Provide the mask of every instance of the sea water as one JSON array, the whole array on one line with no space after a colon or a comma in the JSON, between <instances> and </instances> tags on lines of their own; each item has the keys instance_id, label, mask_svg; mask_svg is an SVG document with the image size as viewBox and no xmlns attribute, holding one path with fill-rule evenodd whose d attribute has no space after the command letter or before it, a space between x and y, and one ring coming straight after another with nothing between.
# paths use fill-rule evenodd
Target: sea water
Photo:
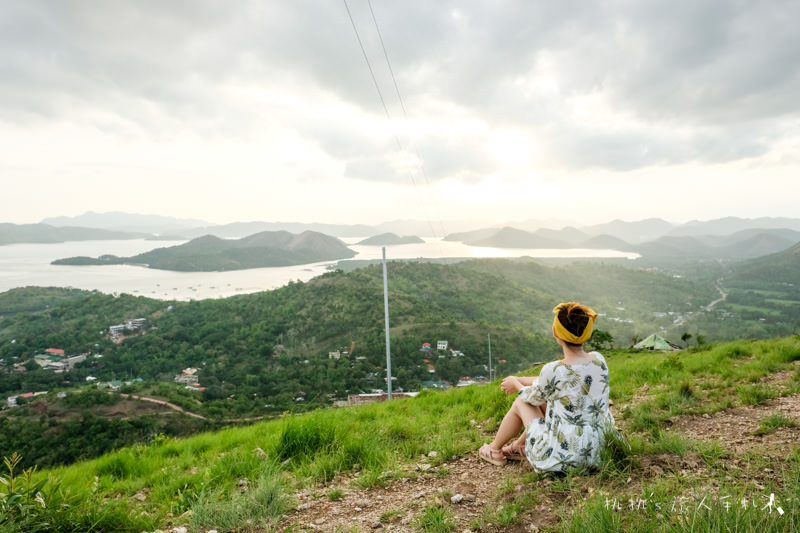
<instances>
[{"instance_id":1,"label":"sea water","mask_svg":"<svg viewBox=\"0 0 800 533\"><path fill-rule=\"evenodd\" d=\"M101 265L83 266L51 265L52 260L77 256L97 257L106 254L128 257L157 248L179 245L187 241L157 241L134 239L129 240L78 241L50 244L16 244L0 246L0 292L27 286L54 287L69 287L112 294L126 293L159 299L183 301L225 297L275 289L294 281L307 281L335 267L337 260L285 267L275 267L217 272L178 272L128 265ZM545 258L636 258L636 254L611 250L575 249L505 249L469 246L462 243L445 241L440 238L426 238L424 243L385 246L387 259L446 258L534 257ZM351 259L364 260L381 260L383 247L356 245L364 238L342 238L357 255Z\"/></svg>"}]
</instances>

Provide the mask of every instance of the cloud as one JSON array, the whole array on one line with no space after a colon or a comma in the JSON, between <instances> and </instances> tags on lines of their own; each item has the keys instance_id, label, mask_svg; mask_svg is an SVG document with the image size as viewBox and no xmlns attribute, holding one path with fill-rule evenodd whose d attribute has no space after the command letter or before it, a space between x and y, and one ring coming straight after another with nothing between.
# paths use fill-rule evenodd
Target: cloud
<instances>
[{"instance_id":1,"label":"cloud","mask_svg":"<svg viewBox=\"0 0 800 533\"><path fill-rule=\"evenodd\" d=\"M342 180L410 188L415 183L445 184L524 183L533 175L570 176L573 181L590 182L598 171L628 181L656 168L734 164L780 168L797 164L798 110L795 101L800 91L800 33L793 27L800 18L800 4L792 0L741 1L635 0L532 2L523 0L386 2L302 0L290 2L187 0L166 2L109 0L99 2L31 0L6 4L0 24L0 138L14 139L21 155L47 150L53 160L45 164L13 154L0 159L0 167L19 177L102 166L132 176L143 159L151 173L166 181L189 175L223 176L228 165L243 176L310 184Z\"/></svg>"}]
</instances>

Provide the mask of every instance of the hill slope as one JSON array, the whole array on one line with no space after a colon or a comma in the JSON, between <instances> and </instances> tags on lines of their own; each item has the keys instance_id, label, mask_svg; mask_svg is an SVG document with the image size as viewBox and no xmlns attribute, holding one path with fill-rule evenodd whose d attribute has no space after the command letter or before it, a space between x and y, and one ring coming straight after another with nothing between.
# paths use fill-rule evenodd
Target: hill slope
<instances>
[{"instance_id":1,"label":"hill slope","mask_svg":"<svg viewBox=\"0 0 800 533\"><path fill-rule=\"evenodd\" d=\"M156 394L215 422L314 409L347 398L348 394L383 389L386 364L382 271L379 264L349 272L331 272L305 283L294 283L275 291L215 300L168 302L139 297L26 289L0 294L0 309L8 302L18 313L0 319L0 339L14 342L0 342L1 395L74 389L93 377L100 382L141 377L143 383L127 385L126 393ZM551 357L556 347L549 334L553 304L568 300L586 301L600 313L596 327L614 337L606 346L626 347L657 330L670 341L685 344L684 333L695 343L742 337L767 337L792 333L800 318L787 313L785 301L772 304L776 315L736 316L730 312L734 295L717 307L708 307L721 296L714 284L598 263L546 266L531 260L473 260L454 265L407 262L388 262L392 365L395 390L420 390L429 379L456 384L461 376L488 376L488 336L490 336L495 375L513 374ZM79 418L70 429L60 425L58 408L31 413L25 432L21 426L8 426L7 436L20 447L47 437L54 451L56 441L81 425ZM90 352L88 359L65 374L40 369L32 359L48 348L61 348L69 355ZM109 326L143 317L145 327L116 340L107 334ZM173 380L187 368L194 368L203 390L187 391ZM442 339L459 353L423 351L423 345ZM160 430L166 435L180 434L181 427ZM145 423L136 430L138 439L147 434ZM29 291L33 300L29 306L22 301ZM728 313L716 312L723 304Z\"/></svg>"},{"instance_id":2,"label":"hill slope","mask_svg":"<svg viewBox=\"0 0 800 533\"><path fill-rule=\"evenodd\" d=\"M56 265L94 265L125 264L142 265L152 268L179 271L218 271L295 265L348 258L356 255L344 243L333 237L309 231L296 235L283 231L263 232L236 240L228 240L210 235L199 237L181 245L165 248L161 248L130 257L102 256L96 259L81 257L68 258L52 261Z\"/></svg>"},{"instance_id":3,"label":"hill slope","mask_svg":"<svg viewBox=\"0 0 800 533\"><path fill-rule=\"evenodd\" d=\"M762 280L772 283L800 285L800 242L781 252L764 256L741 263L732 267L733 272L729 277L731 281L753 281Z\"/></svg>"},{"instance_id":4,"label":"hill slope","mask_svg":"<svg viewBox=\"0 0 800 533\"><path fill-rule=\"evenodd\" d=\"M800 511L794 503L800 487L800 455L795 445L800 435L799 398L795 363L800 359L800 339L789 338L755 342L741 341L666 357L662 354L618 352L606 353L611 375L612 409L625 440L611 440L599 471L556 477L537 474L517 463L498 467L479 461L474 451L493 435L512 398L499 391L498 382L378 404L321 411L183 439L154 439L149 445L123 449L96 460L37 475L45 483L59 483L64 491L42 490L47 505L30 506L15 522L23 531L28 524L50 524L52 530L91 530L133 532L181 526L193 531L236 531L251 533L279 530L365 532L380 529L411 533L419 530L542 532L603 531L794 531L800 523ZM59 506L63 493L80 495L71 507Z\"/></svg>"},{"instance_id":5,"label":"hill slope","mask_svg":"<svg viewBox=\"0 0 800 533\"><path fill-rule=\"evenodd\" d=\"M425 241L417 236L402 236L392 233L385 233L373 236L358 242L358 244L363 245L379 246L386 245L396 245L416 243L422 243Z\"/></svg>"}]
</instances>

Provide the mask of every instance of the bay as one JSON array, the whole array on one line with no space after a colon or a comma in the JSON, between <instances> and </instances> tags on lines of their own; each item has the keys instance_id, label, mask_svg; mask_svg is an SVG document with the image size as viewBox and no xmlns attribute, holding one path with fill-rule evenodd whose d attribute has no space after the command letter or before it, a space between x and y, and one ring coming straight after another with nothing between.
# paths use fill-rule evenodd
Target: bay
<instances>
[{"instance_id":1,"label":"bay","mask_svg":"<svg viewBox=\"0 0 800 533\"><path fill-rule=\"evenodd\" d=\"M56 259L77 256L97 257L106 254L128 257L157 248L179 245L187 241L154 241L135 239L131 240L78 241L50 244L16 244L0 246L0 292L24 286L65 287L98 291L109 294L125 293L158 299L183 301L225 297L275 289L294 281L307 281L335 267L337 260L286 267L276 267L218 272L177 272L127 265L82 266L54 265L49 264ZM577 249L506 249L468 246L462 243L445 241L440 238L425 238L423 243L386 246L386 259L447 258L537 257L542 258L636 258L636 254L611 250ZM381 260L383 247L357 245L363 238L341 238L357 254L353 260Z\"/></svg>"}]
</instances>

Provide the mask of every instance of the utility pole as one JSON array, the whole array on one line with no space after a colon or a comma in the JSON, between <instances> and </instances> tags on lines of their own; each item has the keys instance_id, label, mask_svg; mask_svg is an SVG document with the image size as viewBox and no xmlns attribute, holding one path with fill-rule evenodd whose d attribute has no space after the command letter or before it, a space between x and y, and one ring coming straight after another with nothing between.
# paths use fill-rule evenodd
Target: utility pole
<instances>
[{"instance_id":1,"label":"utility pole","mask_svg":"<svg viewBox=\"0 0 800 533\"><path fill-rule=\"evenodd\" d=\"M492 381L492 365L491 344L491 339L490 334L491 333L487 334L488 340L489 363L489 380Z\"/></svg>"},{"instance_id":2,"label":"utility pole","mask_svg":"<svg viewBox=\"0 0 800 533\"><path fill-rule=\"evenodd\" d=\"M383 275L384 295L385 323L386 351L386 357L387 361L386 365L387 371L387 383L388 399L392 400L392 376L391 372L390 337L389 319L388 296L387 265L386 267L386 250L384 246L382 249Z\"/></svg>"}]
</instances>

